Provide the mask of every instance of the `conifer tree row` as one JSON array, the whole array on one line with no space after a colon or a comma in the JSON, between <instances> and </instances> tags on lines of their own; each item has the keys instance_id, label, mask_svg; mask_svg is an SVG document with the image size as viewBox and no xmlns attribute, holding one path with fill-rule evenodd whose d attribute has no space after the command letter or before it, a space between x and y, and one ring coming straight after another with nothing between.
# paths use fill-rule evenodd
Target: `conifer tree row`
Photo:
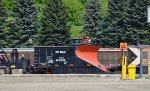
<instances>
[{"instance_id":1,"label":"conifer tree row","mask_svg":"<svg viewBox=\"0 0 150 91\"><path fill-rule=\"evenodd\" d=\"M38 43L39 45L47 46L47 45L67 45L69 43L69 39L70 39L70 26L68 25L69 23L75 24L80 26L80 23L79 23L82 19L80 19L81 17L77 17L78 13L76 12L76 15L74 11L74 9L70 10L71 14L74 15L75 14L75 17L72 18L68 18L68 17L73 17L69 15L69 16L68 16L68 10L67 9L70 9L72 7L66 8L63 3L64 1L63 0L7 0L6 2L5 0L0 0L0 46L2 46L2 47L28 47L32 45L29 44L29 41L31 39L33 40L33 44L36 44L34 42L37 42L37 39L38 39ZM82 6L82 15L84 11L84 6L82 4L84 4L86 9L85 11L85 14L83 18L83 23L84 28L83 28L82 33L86 34L87 36L92 39L94 44L98 44L104 47L118 47L120 42L123 42L126 41L129 45L137 45L137 44L150 44L150 24L147 23L147 6L149 6L150 5L150 0L109 0L108 15L104 20L104 17L102 18L101 6L99 2L100 0L74 0L74 2L83 3L81 4ZM43 20L40 22L37 17L37 9L36 9L35 1L39 3L47 3L46 7L44 6L40 9L44 14L42 14L40 13L40 20ZM40 36L38 36L36 35L38 31L37 30L38 27L43 28L39 31ZM13 22L11 22L8 24L8 27L6 23L13 20ZM4 7L4 3L3 2L11 4L6 4L6 6ZM8 18L9 21L7 21L7 16L10 16ZM70 4L66 4L66 2L65 2L65 5L70 5ZM12 1L15 3L12 5ZM11 15L10 14L12 14L11 20L10 18ZM77 21L74 20L77 18L78 18ZM41 9L46 8L44 10L41 10ZM40 25L38 26L38 22L39 22ZM67 1L67 3L69 3L69 0ZM10 8L13 6L13 9ZM79 8L76 10L81 9ZM69 19L72 21L70 22ZM42 16L42 19L41 19L41 16ZM10 5L10 7L8 7ZM38 7L40 7L39 5ZM7 9L6 7L8 7ZM13 11L11 12L11 10ZM9 14L7 15L7 13ZM45 4L42 4L45 5ZM9 29L9 31L8 30Z\"/></svg>"},{"instance_id":2,"label":"conifer tree row","mask_svg":"<svg viewBox=\"0 0 150 91\"><path fill-rule=\"evenodd\" d=\"M149 3L150 1L148 0L110 0L109 3L109 13L108 17L105 22L107 24L108 28L106 29L108 37L107 43L106 42L105 46L108 45L110 47L119 47L119 43L122 42L126 42L130 45L138 45L139 43L142 44L150 44L150 37L149 39L150 31L150 27L148 23L147 22L147 7L150 3ZM107 44L108 43L110 44Z\"/></svg>"},{"instance_id":3,"label":"conifer tree row","mask_svg":"<svg viewBox=\"0 0 150 91\"><path fill-rule=\"evenodd\" d=\"M37 32L37 27L38 27L37 25L38 21L37 16L37 12L34 0L14 0L14 5L12 13L13 18L14 16L14 21L9 24L10 30L9 39L8 37L9 41L9 47L28 47L30 46L29 41L30 39L34 40L34 37Z\"/></svg>"},{"instance_id":4,"label":"conifer tree row","mask_svg":"<svg viewBox=\"0 0 150 91\"><path fill-rule=\"evenodd\" d=\"M40 33L40 37L39 41L41 45L45 46L56 45L67 45L69 43L70 37L70 26L68 24L68 14L67 10L62 1L63 0L47 0L47 4L44 11L43 17L41 22L42 24L42 29Z\"/></svg>"},{"instance_id":5,"label":"conifer tree row","mask_svg":"<svg viewBox=\"0 0 150 91\"><path fill-rule=\"evenodd\" d=\"M82 31L82 32L86 34L86 36L87 36L93 40L91 41L95 44L98 44L103 45L103 38L105 38L104 32L102 28L103 23L102 19L102 15L100 9L100 5L99 0L88 0L86 4L86 12L83 18L83 23L84 27Z\"/></svg>"},{"instance_id":6,"label":"conifer tree row","mask_svg":"<svg viewBox=\"0 0 150 91\"><path fill-rule=\"evenodd\" d=\"M107 19L105 21L106 27L107 25L106 32L107 37L106 39L105 48L106 46L109 47L119 47L120 43L121 42L125 42L125 30L123 29L124 25L125 14L124 16L125 10L124 10L126 7L126 0L109 0L108 13L109 13Z\"/></svg>"},{"instance_id":7,"label":"conifer tree row","mask_svg":"<svg viewBox=\"0 0 150 91\"><path fill-rule=\"evenodd\" d=\"M150 44L150 36L149 38L150 32L150 26L147 22L147 6L149 6L150 4L150 0L127 0L128 3L126 9L125 7L125 11L124 15L125 15L124 23L125 37L126 35L125 40L127 40L128 44L132 45L145 44Z\"/></svg>"},{"instance_id":8,"label":"conifer tree row","mask_svg":"<svg viewBox=\"0 0 150 91\"><path fill-rule=\"evenodd\" d=\"M7 17L6 8L5 10L3 0L0 0L0 47L6 47L7 45L7 41L6 40L8 32L9 31L5 30L5 21Z\"/></svg>"}]
</instances>

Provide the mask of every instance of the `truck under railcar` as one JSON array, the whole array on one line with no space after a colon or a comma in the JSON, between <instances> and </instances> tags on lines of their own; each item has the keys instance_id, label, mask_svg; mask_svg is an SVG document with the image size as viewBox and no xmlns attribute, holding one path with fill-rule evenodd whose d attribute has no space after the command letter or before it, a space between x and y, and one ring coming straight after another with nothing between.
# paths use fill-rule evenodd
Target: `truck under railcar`
<instances>
[{"instance_id":1,"label":"truck under railcar","mask_svg":"<svg viewBox=\"0 0 150 91\"><path fill-rule=\"evenodd\" d=\"M34 48L35 58L35 64L32 70L31 69L32 73L45 73L62 74L72 73L79 74L90 74L101 73L105 73L105 72L96 67L81 59L76 56L75 51L77 46L64 46L66 47L60 46L61 47L56 46L44 47L40 46L42 47L36 47Z\"/></svg>"}]
</instances>

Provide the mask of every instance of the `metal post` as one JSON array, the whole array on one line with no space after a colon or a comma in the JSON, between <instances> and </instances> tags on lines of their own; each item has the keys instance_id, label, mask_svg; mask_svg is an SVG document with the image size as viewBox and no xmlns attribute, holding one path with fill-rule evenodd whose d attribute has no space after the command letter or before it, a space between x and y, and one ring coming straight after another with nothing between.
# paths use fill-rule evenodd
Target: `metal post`
<instances>
[{"instance_id":1,"label":"metal post","mask_svg":"<svg viewBox=\"0 0 150 91\"><path fill-rule=\"evenodd\" d=\"M124 54L125 51L123 50L127 49L127 43L120 43L120 47L121 51L122 55L121 53L122 57L122 72L121 76L122 80L125 80L126 78L126 64L127 58L125 56L125 52Z\"/></svg>"},{"instance_id":2,"label":"metal post","mask_svg":"<svg viewBox=\"0 0 150 91\"><path fill-rule=\"evenodd\" d=\"M140 45L140 71L139 78L142 78L143 70L142 64L143 54L143 50Z\"/></svg>"},{"instance_id":3,"label":"metal post","mask_svg":"<svg viewBox=\"0 0 150 91\"><path fill-rule=\"evenodd\" d=\"M122 58L122 80L126 80L126 68L127 58L128 57L124 56Z\"/></svg>"}]
</instances>

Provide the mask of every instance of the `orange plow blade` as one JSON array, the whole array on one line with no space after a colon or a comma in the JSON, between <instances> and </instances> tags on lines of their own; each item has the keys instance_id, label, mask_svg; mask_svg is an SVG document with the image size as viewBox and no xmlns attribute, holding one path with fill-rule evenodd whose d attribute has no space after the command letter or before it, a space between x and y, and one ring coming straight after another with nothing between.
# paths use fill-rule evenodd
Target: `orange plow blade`
<instances>
[{"instance_id":1,"label":"orange plow blade","mask_svg":"<svg viewBox=\"0 0 150 91\"><path fill-rule=\"evenodd\" d=\"M94 66L100 69L101 70L105 71L106 73L107 69L107 68L99 62L98 57L97 53L98 54L99 47L95 46L81 45L82 46L78 46L76 49L75 53L77 57L81 59Z\"/></svg>"}]
</instances>

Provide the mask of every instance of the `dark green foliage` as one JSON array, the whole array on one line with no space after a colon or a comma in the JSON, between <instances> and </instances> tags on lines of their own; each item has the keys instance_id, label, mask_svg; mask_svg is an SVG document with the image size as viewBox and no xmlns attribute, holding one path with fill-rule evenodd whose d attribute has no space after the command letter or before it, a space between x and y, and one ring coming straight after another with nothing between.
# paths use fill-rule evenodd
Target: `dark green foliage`
<instances>
[{"instance_id":1,"label":"dark green foliage","mask_svg":"<svg viewBox=\"0 0 150 91\"><path fill-rule=\"evenodd\" d=\"M7 37L8 32L9 31L5 30L5 21L7 17L7 14L5 9L4 6L3 0L0 0L0 47L6 47L7 45L6 39Z\"/></svg>"},{"instance_id":2,"label":"dark green foliage","mask_svg":"<svg viewBox=\"0 0 150 91\"><path fill-rule=\"evenodd\" d=\"M147 7L149 4L149 0L110 0L109 3L109 13L108 17L105 22L108 26L107 31L109 37L107 41L108 41L108 44L106 44L107 46L114 47L118 47L120 42L126 42L130 45L137 45L138 43L142 44L146 44L149 43L149 34L150 28L148 24L146 23L147 21Z\"/></svg>"},{"instance_id":3,"label":"dark green foliage","mask_svg":"<svg viewBox=\"0 0 150 91\"><path fill-rule=\"evenodd\" d=\"M81 31L83 26L82 25L81 23L83 15L84 15L85 11L85 6L83 5L85 5L87 0L62 0L62 1L65 5L67 7L68 11L69 18L68 23L71 24L71 30L70 28L71 34L72 37L82 35L81 33L77 33ZM35 0L37 11L38 9L38 19L40 23L40 19L41 20L43 16L43 12L46 5L46 1L48 0ZM6 6L5 5L8 15L8 19L5 21L10 22L13 20L14 20L14 18L10 16L11 12L12 12L12 8L13 8L15 4L14 5L12 1L15 1L13 0L4 0L4 2ZM102 10L105 16L108 14L106 14L107 10L107 4L108 0L98 0L101 1ZM38 25L41 26L41 24Z\"/></svg>"},{"instance_id":4,"label":"dark green foliage","mask_svg":"<svg viewBox=\"0 0 150 91\"><path fill-rule=\"evenodd\" d=\"M105 23L107 26L106 32L108 39L107 37L105 41L107 41L105 45L105 46L110 47L119 47L120 43L121 42L125 42L125 38L124 33L125 35L125 30L123 29L124 25L124 18L125 20L124 12L124 8L127 8L125 7L126 3L126 0L109 0L108 12L109 12L107 19L106 18Z\"/></svg>"},{"instance_id":5,"label":"dark green foliage","mask_svg":"<svg viewBox=\"0 0 150 91\"><path fill-rule=\"evenodd\" d=\"M70 36L70 32L69 30L70 28L67 23L68 21L68 13L66 7L65 8L62 2L62 0L48 0L47 3L46 7L45 8L42 20L42 31L40 33L41 35L39 41L40 39L40 44L44 46L57 45L67 45L69 42Z\"/></svg>"},{"instance_id":6,"label":"dark green foliage","mask_svg":"<svg viewBox=\"0 0 150 91\"><path fill-rule=\"evenodd\" d=\"M9 24L11 28L10 30L9 43L10 44L9 47L29 47L29 39L33 39L34 42L34 37L37 31L37 11L36 9L34 0L14 0L14 4L15 6L13 8L13 14L12 14L15 20Z\"/></svg>"},{"instance_id":7,"label":"dark green foliage","mask_svg":"<svg viewBox=\"0 0 150 91\"><path fill-rule=\"evenodd\" d=\"M125 34L127 42L129 43L127 44L133 44L135 45L139 43L142 44L147 44L149 43L150 45L150 37L149 39L150 31L150 27L147 22L147 6L149 6L150 4L150 0L128 0L127 8L125 10L126 14L125 12L125 21L124 19L125 24L124 29L126 32Z\"/></svg>"},{"instance_id":8,"label":"dark green foliage","mask_svg":"<svg viewBox=\"0 0 150 91\"><path fill-rule=\"evenodd\" d=\"M84 35L85 34L91 38L92 38L94 43L102 45L104 47L118 47L120 42L125 41L129 43L127 44L133 45L137 45L138 43L143 44L150 44L150 24L147 23L147 8L150 4L150 0L62 0L59 2L55 0L3 0L5 5L3 8L2 0L0 0L0 45L4 47L25 47L29 46L29 39L32 38L34 43L37 42L38 37L41 41L37 44L44 45L64 45L68 44L68 39L70 34L68 24L71 24L71 28L72 36ZM43 21L39 25L39 30L43 32L38 33L43 35L36 35L36 41L34 36L37 30L37 23L41 20ZM86 14L83 19L84 19L84 29L81 24L82 18L85 12L86 7ZM44 10L47 1L51 3L46 6L47 9ZM37 11L34 4L34 1L36 2L36 6L38 10L38 14L37 16ZM109 1L108 12L106 14L107 8L107 2ZM78 31L82 30L83 29L82 34L79 34ZM60 5L62 5L61 3L64 3L65 7ZM56 5L52 2L58 2ZM10 15L13 11L13 17ZM12 1L16 1L13 5ZM100 6L97 2L101 2ZM9 26L5 25L9 22ZM29 2L33 2L33 3L29 4ZM104 21L104 17L107 17ZM10 32L8 37L8 32ZM10 29L10 31L6 30ZM87 3L85 2L90 1ZM43 14L44 11L44 16ZM38 16L38 20L37 17Z\"/></svg>"},{"instance_id":9,"label":"dark green foliage","mask_svg":"<svg viewBox=\"0 0 150 91\"><path fill-rule=\"evenodd\" d=\"M103 38L105 38L103 29L102 28L102 24L103 24L101 16L102 16L100 10L100 5L99 0L89 0L86 5L86 12L84 17L83 18L83 23L84 27L82 31L82 32L86 34L86 36L87 36L92 39L93 43L98 44L104 45L103 44Z\"/></svg>"},{"instance_id":10,"label":"dark green foliage","mask_svg":"<svg viewBox=\"0 0 150 91\"><path fill-rule=\"evenodd\" d=\"M83 5L87 5L86 4L88 0L79 0Z\"/></svg>"}]
</instances>

